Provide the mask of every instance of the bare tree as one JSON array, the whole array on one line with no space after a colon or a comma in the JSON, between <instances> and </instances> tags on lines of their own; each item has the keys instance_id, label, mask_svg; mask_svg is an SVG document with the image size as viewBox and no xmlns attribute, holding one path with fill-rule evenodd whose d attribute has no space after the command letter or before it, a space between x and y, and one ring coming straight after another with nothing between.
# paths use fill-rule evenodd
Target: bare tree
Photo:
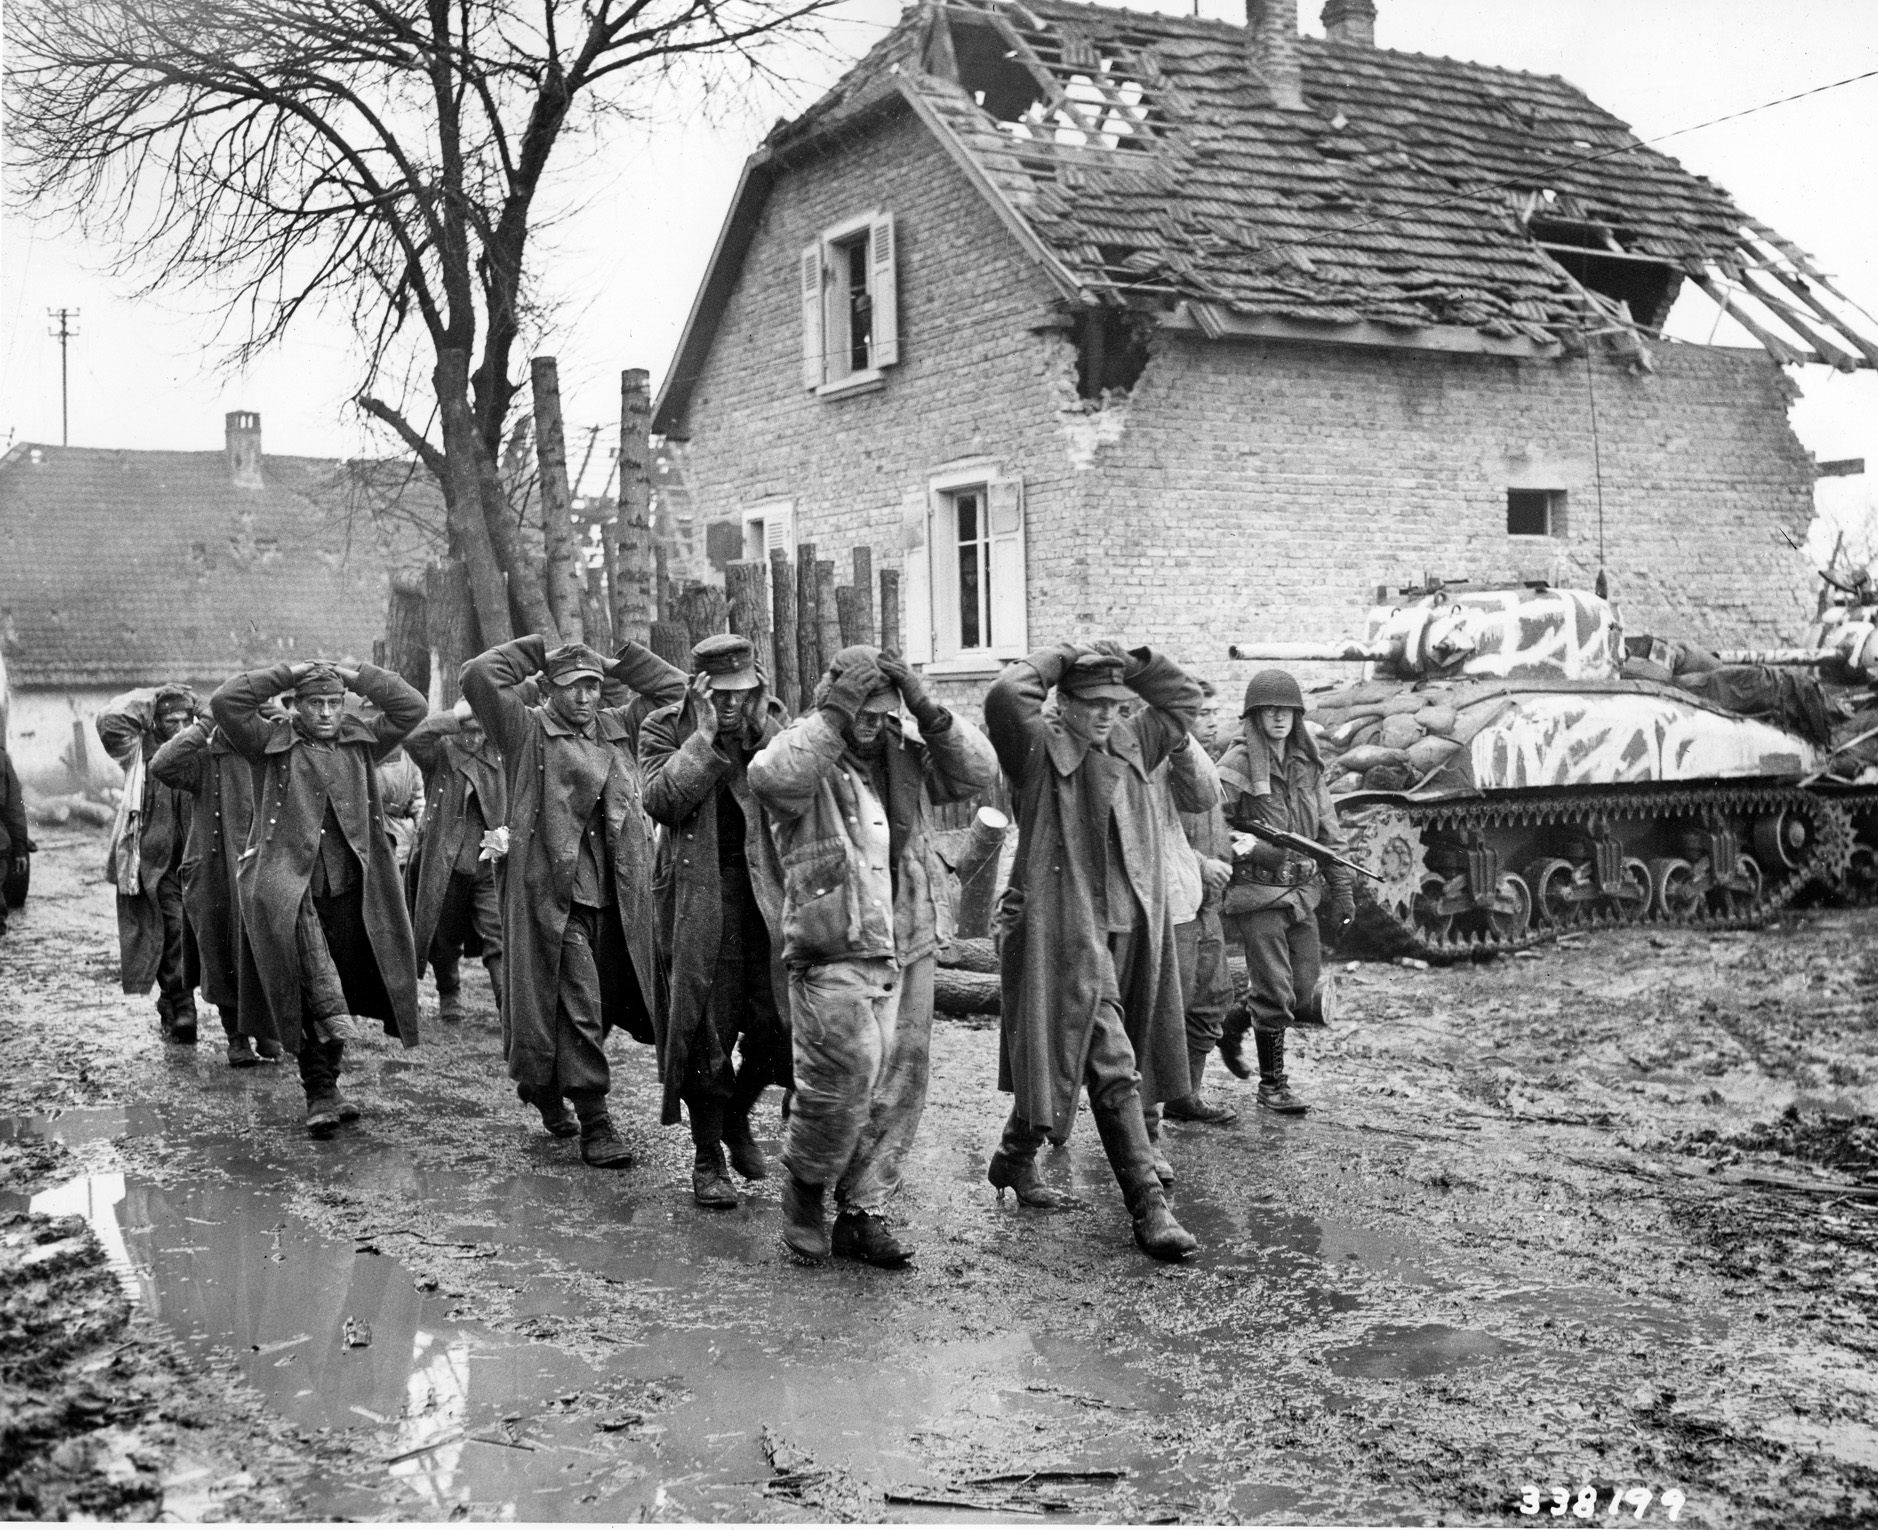
<instances>
[{"instance_id":1,"label":"bare tree","mask_svg":"<svg viewBox=\"0 0 1878 1530\"><path fill-rule=\"evenodd\" d=\"M9 6L8 122L16 206L59 215L122 251L121 266L155 286L226 290L246 330L238 358L274 344L303 316L341 313L360 340L364 371L356 403L423 463L444 491L450 551L465 562L483 640L507 638L515 621L554 634L536 541L524 535L502 485L502 436L518 389L514 355L538 302L529 260L550 169L574 138L595 142L609 119L653 112L662 92L751 81L767 73L763 45L786 33L810 33L833 0L109 0L20 0ZM429 381L421 409L384 393L402 368Z\"/></svg>"}]
</instances>

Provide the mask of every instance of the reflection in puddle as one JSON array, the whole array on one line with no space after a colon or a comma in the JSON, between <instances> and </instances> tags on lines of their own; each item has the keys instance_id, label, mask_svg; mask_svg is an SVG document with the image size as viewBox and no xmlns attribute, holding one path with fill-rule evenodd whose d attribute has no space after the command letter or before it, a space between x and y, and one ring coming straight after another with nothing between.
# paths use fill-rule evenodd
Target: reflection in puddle
<instances>
[{"instance_id":1,"label":"reflection in puddle","mask_svg":"<svg viewBox=\"0 0 1878 1530\"><path fill-rule=\"evenodd\" d=\"M1328 1369L1336 1376L1412 1380L1443 1374L1522 1352L1524 1347L1479 1331L1461 1330L1437 1323L1414 1326L1382 1325L1371 1328L1357 1343L1327 1352Z\"/></svg>"}]
</instances>

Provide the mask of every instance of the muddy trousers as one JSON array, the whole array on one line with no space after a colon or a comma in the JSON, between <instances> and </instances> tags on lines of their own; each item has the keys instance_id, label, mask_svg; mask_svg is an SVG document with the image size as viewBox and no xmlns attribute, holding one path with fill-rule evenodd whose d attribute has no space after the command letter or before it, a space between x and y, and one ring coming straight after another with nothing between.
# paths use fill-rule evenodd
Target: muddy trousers
<instances>
[{"instance_id":1,"label":"muddy trousers","mask_svg":"<svg viewBox=\"0 0 1878 1530\"><path fill-rule=\"evenodd\" d=\"M905 1157L917 1132L928 1087L934 959L927 955L903 969L888 959L859 959L794 969L789 975L795 1091L782 1157L793 1178L807 1186L834 1184L840 1209L877 1211L898 1191Z\"/></svg>"},{"instance_id":2,"label":"muddy trousers","mask_svg":"<svg viewBox=\"0 0 1878 1530\"><path fill-rule=\"evenodd\" d=\"M1222 919L1216 902L1203 907L1199 923L1193 987L1188 988L1183 977L1186 1032L1193 1089L1199 1092L1206 1060L1223 1035L1224 1017L1234 998Z\"/></svg>"},{"instance_id":3,"label":"muddy trousers","mask_svg":"<svg viewBox=\"0 0 1878 1530\"><path fill-rule=\"evenodd\" d=\"M1299 908L1292 900L1276 907L1255 912L1225 916L1228 932L1241 943L1248 970L1248 993L1246 1001L1254 1032L1268 1035L1281 1032L1290 1025L1299 1003L1310 998L1317 987L1322 971L1321 941L1315 912Z\"/></svg>"},{"instance_id":4,"label":"muddy trousers","mask_svg":"<svg viewBox=\"0 0 1878 1530\"><path fill-rule=\"evenodd\" d=\"M481 946L480 956L488 974L499 1007L502 993L502 939L499 902L492 863L480 863L474 874L455 872L450 876L436 928L427 953L439 995L455 994L460 986L460 961L466 937L473 934Z\"/></svg>"},{"instance_id":5,"label":"muddy trousers","mask_svg":"<svg viewBox=\"0 0 1878 1530\"><path fill-rule=\"evenodd\" d=\"M1125 1032L1120 1004L1106 994L1099 1002L1085 1057L1083 1080L1089 1095L1090 1109L1112 1170L1125 1196L1132 1200L1146 1185L1159 1186L1139 1092L1134 1050ZM1014 1107L1004 1128L999 1150L1010 1158L1032 1158L1050 1135L1049 1123L1028 1123Z\"/></svg>"}]
</instances>

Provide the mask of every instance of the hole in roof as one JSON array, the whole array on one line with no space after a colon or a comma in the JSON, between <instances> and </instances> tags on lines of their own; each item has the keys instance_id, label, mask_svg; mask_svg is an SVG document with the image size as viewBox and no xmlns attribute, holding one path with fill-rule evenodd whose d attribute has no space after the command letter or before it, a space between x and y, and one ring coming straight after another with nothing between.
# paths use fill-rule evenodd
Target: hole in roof
<instances>
[{"instance_id":1,"label":"hole in roof","mask_svg":"<svg viewBox=\"0 0 1878 1530\"><path fill-rule=\"evenodd\" d=\"M1147 88L1140 65L1123 49L1107 41L1071 40L1046 32L1026 38L1015 32L1006 33L993 21L954 17L948 22L960 85L1005 131L1018 141L1060 147L1141 150L1150 145L1161 116Z\"/></svg>"}]
</instances>

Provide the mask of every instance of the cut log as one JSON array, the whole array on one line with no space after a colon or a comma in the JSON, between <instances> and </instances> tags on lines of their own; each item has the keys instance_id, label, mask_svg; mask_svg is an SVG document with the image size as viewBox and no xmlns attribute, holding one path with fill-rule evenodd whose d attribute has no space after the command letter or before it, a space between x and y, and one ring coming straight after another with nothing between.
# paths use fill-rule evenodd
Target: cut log
<instances>
[{"instance_id":1,"label":"cut log","mask_svg":"<svg viewBox=\"0 0 1878 1530\"><path fill-rule=\"evenodd\" d=\"M944 968L995 975L999 970L999 960L992 941L987 938L957 938L939 949L936 959L937 965Z\"/></svg>"},{"instance_id":2,"label":"cut log","mask_svg":"<svg viewBox=\"0 0 1878 1530\"><path fill-rule=\"evenodd\" d=\"M1001 1009L1000 981L998 976L952 968L934 968L934 1007L937 1012L954 1015L997 1014Z\"/></svg>"},{"instance_id":3,"label":"cut log","mask_svg":"<svg viewBox=\"0 0 1878 1530\"><path fill-rule=\"evenodd\" d=\"M769 560L772 604L774 668L771 677L772 692L793 713L799 710L800 682L795 571L785 553L779 549L771 552Z\"/></svg>"},{"instance_id":4,"label":"cut log","mask_svg":"<svg viewBox=\"0 0 1878 1530\"><path fill-rule=\"evenodd\" d=\"M798 694L788 699L798 715L807 711L824 668L822 649L821 595L817 578L816 549L814 543L800 543L796 553L797 595L796 613L798 654Z\"/></svg>"},{"instance_id":5,"label":"cut log","mask_svg":"<svg viewBox=\"0 0 1878 1530\"><path fill-rule=\"evenodd\" d=\"M775 675L769 612L765 589L770 565L765 561L734 561L725 566L730 629L750 640L757 659L766 674Z\"/></svg>"},{"instance_id":6,"label":"cut log","mask_svg":"<svg viewBox=\"0 0 1878 1530\"><path fill-rule=\"evenodd\" d=\"M980 807L975 815L971 834L956 865L960 894L957 909L957 930L962 938L977 938L987 935L995 897L1001 848L1010 828L1009 817L994 807Z\"/></svg>"}]
</instances>

